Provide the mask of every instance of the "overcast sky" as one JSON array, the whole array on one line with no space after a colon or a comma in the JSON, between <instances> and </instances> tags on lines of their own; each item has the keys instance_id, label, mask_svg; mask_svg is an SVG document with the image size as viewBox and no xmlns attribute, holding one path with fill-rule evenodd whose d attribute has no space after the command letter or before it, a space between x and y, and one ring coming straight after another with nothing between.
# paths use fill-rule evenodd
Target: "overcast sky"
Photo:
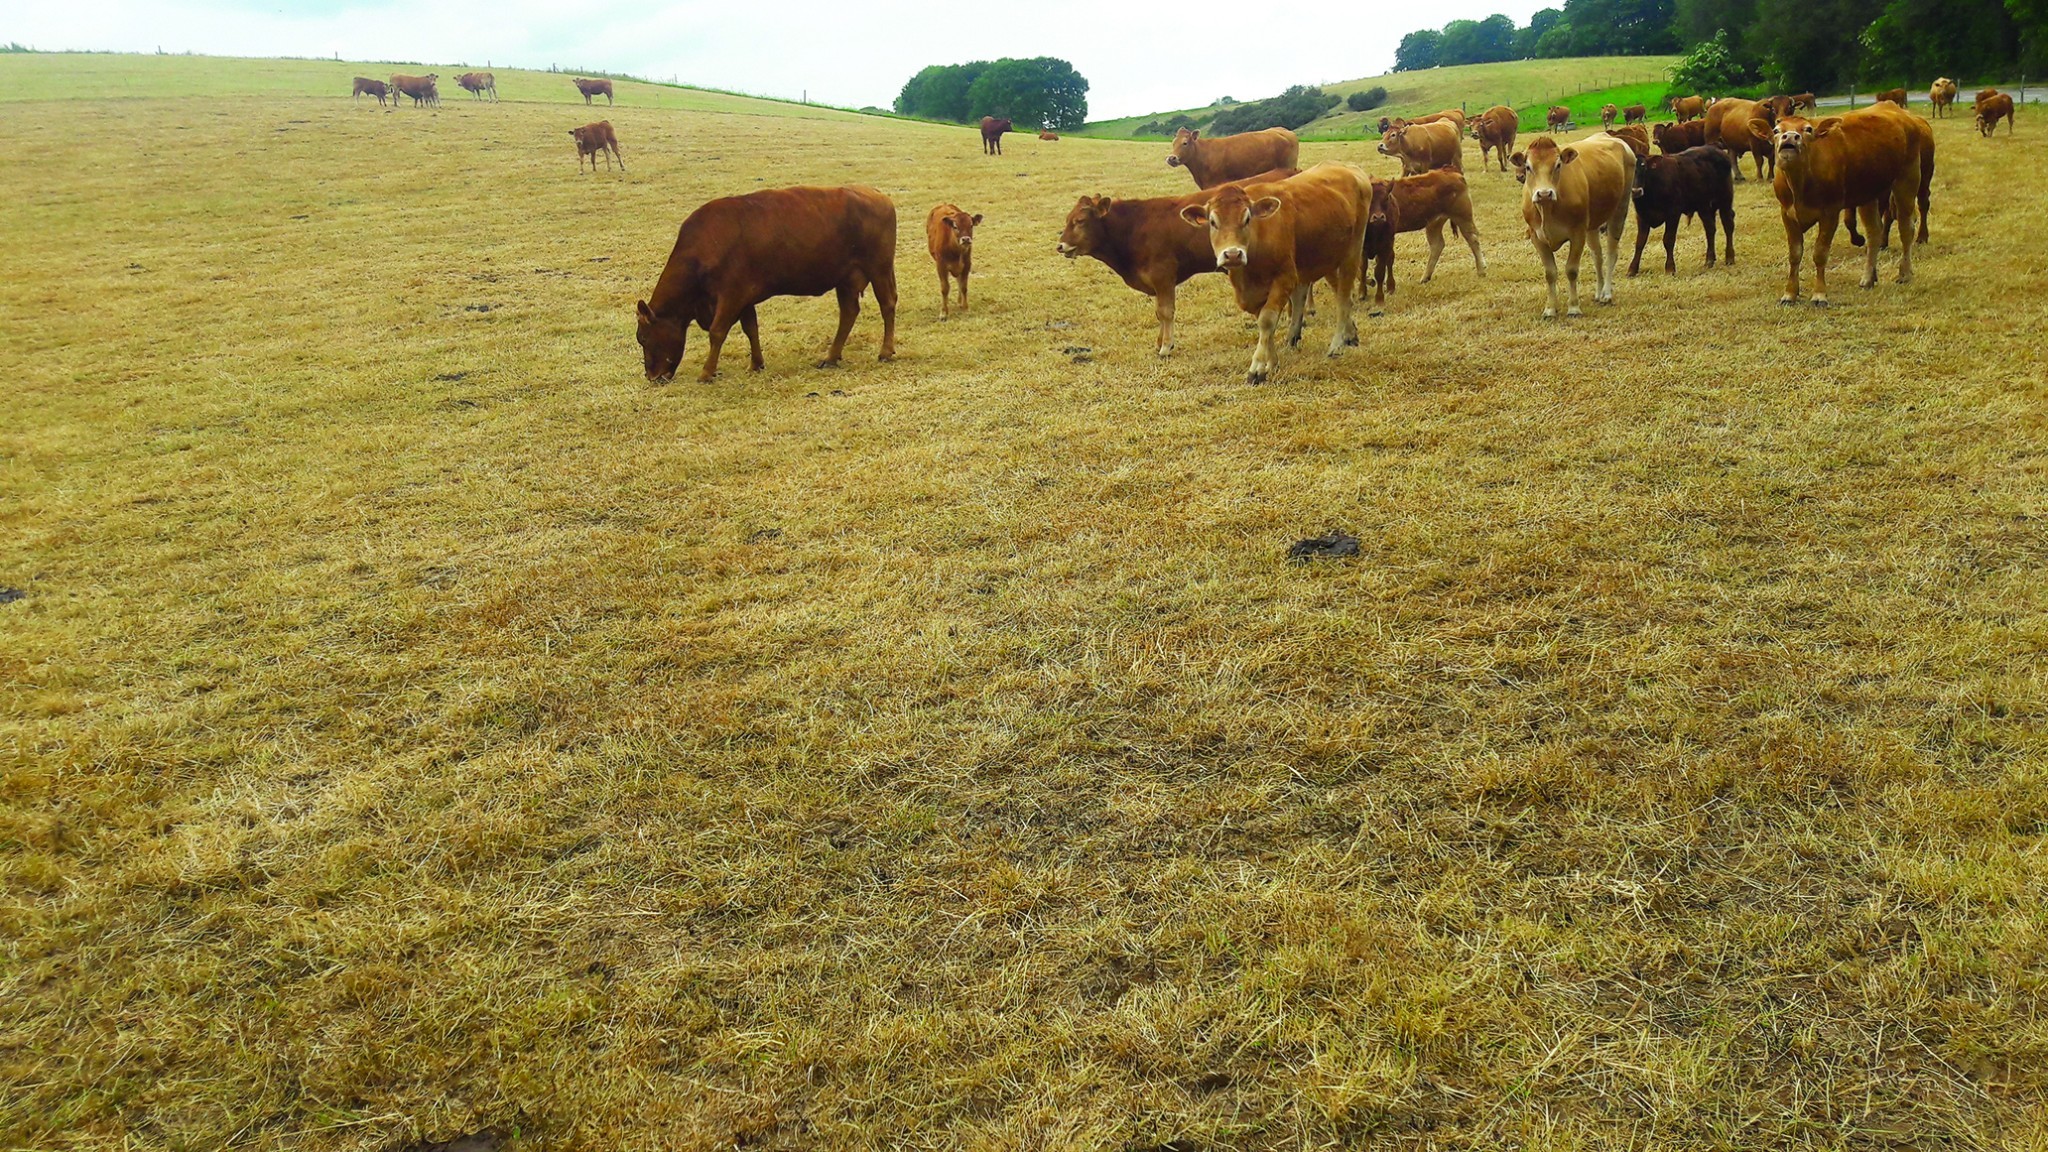
<instances>
[{"instance_id":1,"label":"overcast sky","mask_svg":"<svg viewBox=\"0 0 2048 1152\"><path fill-rule=\"evenodd\" d=\"M1052 0L1001 7L892 0L786 0L757 4L692 0L440 0L428 3L376 0L12 0L0 6L0 38L44 49L99 49L260 56L339 56L346 59L600 69L757 93L856 106L889 105L905 80L923 65L1008 56L1054 55L1067 59L1091 81L1090 116L1104 118L1200 105L1222 95L1248 99L1275 93L1292 83L1346 80L1385 71L1401 36L1416 27L1501 11L1521 23L1542 3L1463 0L1426 4L1373 0L1297 7L1187 0L1177 4Z\"/></svg>"}]
</instances>

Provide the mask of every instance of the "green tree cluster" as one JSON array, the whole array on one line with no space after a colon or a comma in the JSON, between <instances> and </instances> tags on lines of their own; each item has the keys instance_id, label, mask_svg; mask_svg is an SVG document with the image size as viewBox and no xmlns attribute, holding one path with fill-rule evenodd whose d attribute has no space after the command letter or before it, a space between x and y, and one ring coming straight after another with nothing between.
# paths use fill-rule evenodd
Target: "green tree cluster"
<instances>
[{"instance_id":1,"label":"green tree cluster","mask_svg":"<svg viewBox=\"0 0 2048 1152\"><path fill-rule=\"evenodd\" d=\"M1086 122L1088 81L1063 60L1048 56L1025 59L1007 58L954 65L934 65L921 70L904 85L893 106L897 113L962 123L976 122L986 115L1008 118L1020 125L1065 130L1079 127Z\"/></svg>"}]
</instances>

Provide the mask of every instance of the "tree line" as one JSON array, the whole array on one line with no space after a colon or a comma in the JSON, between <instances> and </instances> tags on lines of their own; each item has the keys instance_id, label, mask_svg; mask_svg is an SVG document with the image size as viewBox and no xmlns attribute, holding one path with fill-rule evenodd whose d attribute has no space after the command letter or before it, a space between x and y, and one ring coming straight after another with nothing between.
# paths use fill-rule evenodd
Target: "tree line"
<instances>
[{"instance_id":1,"label":"tree line","mask_svg":"<svg viewBox=\"0 0 2048 1152\"><path fill-rule=\"evenodd\" d=\"M1937 74L1965 80L2010 80L2022 73L2037 76L2048 61L2048 0L1567 0L1562 7L1541 9L1523 27L1498 14L1481 21L1463 20L1409 33L1397 47L1395 71L1532 58L1649 55L1687 52L1721 38L1740 80L1789 91L1871 86L1879 80L1923 85Z\"/></svg>"},{"instance_id":2,"label":"tree line","mask_svg":"<svg viewBox=\"0 0 2048 1152\"><path fill-rule=\"evenodd\" d=\"M921 70L904 85L893 105L898 114L964 123L976 122L987 116L1011 119L1018 124L1062 130L1081 127L1086 121L1088 81L1067 62L1050 56L1025 59L1006 58L952 65L934 65Z\"/></svg>"}]
</instances>

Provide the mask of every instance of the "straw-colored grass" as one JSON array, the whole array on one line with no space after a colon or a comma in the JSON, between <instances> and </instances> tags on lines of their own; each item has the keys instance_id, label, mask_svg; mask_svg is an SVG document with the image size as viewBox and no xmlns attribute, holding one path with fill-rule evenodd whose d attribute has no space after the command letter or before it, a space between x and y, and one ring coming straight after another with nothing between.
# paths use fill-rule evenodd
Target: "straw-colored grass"
<instances>
[{"instance_id":1,"label":"straw-colored grass","mask_svg":"<svg viewBox=\"0 0 2048 1152\"><path fill-rule=\"evenodd\" d=\"M524 103L383 112L334 94L212 99L232 64L139 60L159 95L13 101L0 118L0 370L0 583L26 592L0 612L0 1148L383 1149L498 1124L532 1148L2042 1148L2048 1087L2048 784L2043 755L2048 544L2048 246L2042 132L1983 140L1944 120L1932 233L1914 284L1858 292L1845 244L1829 311L1777 307L1785 251L1765 186L1739 187L1738 265L1704 272L1694 229L1675 277L1646 273L1582 321L1547 325L1511 177L1471 172L1492 273L1480 281L1455 245L1429 286L1406 237L1400 291L1349 356L1322 357L1329 305L1271 386L1241 384L1253 337L1214 275L1185 288L1175 357L1153 357L1150 302L1052 245L1076 194L1177 191L1156 145L1018 139L986 159L972 131L770 108L610 109L631 172L580 176L566 131L584 110ZM810 368L834 322L829 299L765 304L766 372L654 388L641 379L631 322L685 213L708 197L782 183L870 181L900 205L901 358L879 366L871 302L838 372ZM982 214L971 314L942 325L917 223L942 198ZM1362 538L1356 559L1290 566L1287 545L1332 527ZM1315 145L1306 154L1388 167L1364 145Z\"/></svg>"}]
</instances>

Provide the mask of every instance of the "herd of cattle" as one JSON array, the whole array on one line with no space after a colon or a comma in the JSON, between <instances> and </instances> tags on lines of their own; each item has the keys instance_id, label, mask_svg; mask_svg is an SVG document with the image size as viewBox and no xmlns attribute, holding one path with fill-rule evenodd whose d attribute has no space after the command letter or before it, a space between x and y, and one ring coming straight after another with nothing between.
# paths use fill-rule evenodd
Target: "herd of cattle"
<instances>
[{"instance_id":1,"label":"herd of cattle","mask_svg":"<svg viewBox=\"0 0 2048 1152\"><path fill-rule=\"evenodd\" d=\"M1096 259L1156 303L1158 355L1171 353L1177 287L1197 274L1221 271L1259 331L1246 381L1267 381L1278 364L1275 335L1285 310L1290 348L1301 340L1312 285L1320 279L1334 294L1337 315L1329 355L1359 342L1351 304L1371 292L1375 311L1393 289L1393 237L1421 230L1430 246L1422 283L1435 275L1447 228L1470 247L1478 275L1486 270L1462 157L1467 137L1522 185L1521 209L1527 235L1546 271L1545 320L1559 312L1558 254L1565 255L1566 315L1580 316L1579 267L1587 247L1595 262L1594 302L1612 304L1622 232L1632 205L1638 218L1633 277L1651 231L1662 227L1666 272L1676 272L1674 246L1680 222L1698 216L1707 237L1706 264L1734 263L1734 188L1745 156L1772 182L1786 236L1789 270L1781 305L1798 301L1807 233L1815 231L1812 303L1827 305L1826 264L1839 226L1866 252L1861 286L1876 285L1878 254L1898 232L1900 284L1912 280L1912 245L1926 242L1935 156L1933 129L1894 90L1870 106L1816 120L1812 94L1755 99L1674 99L1675 122L1647 130L1643 108L1603 109L1601 130L1569 143L1544 134L1515 152L1519 116L1503 105L1469 119L1461 109L1383 122L1378 152L1401 162L1401 177L1377 180L1353 163L1327 162L1300 169L1298 137L1282 128L1206 140L1193 128L1177 132L1166 163L1187 170L1199 190L1182 196L1126 199L1083 195L1068 214L1057 247L1060 255ZM651 297L637 303L637 336L650 382L674 379L692 323L707 331L709 343L700 381L711 380L733 323L749 337L752 368L762 368L756 306L775 296L837 295L840 324L822 367L836 365L870 286L883 317L882 361L894 358L896 213L890 198L871 187L773 189L710 201L687 217ZM960 281L959 308L965 310L976 215L948 203L931 209L927 242L940 282L942 317L952 312L949 279ZM1987 88L1974 103L1980 131L2012 119L2012 98ZM1935 116L1948 115L1956 87L1944 79L1931 91ZM1009 123L991 120L982 125L984 152L996 153Z\"/></svg>"},{"instance_id":2,"label":"herd of cattle","mask_svg":"<svg viewBox=\"0 0 2048 1152\"><path fill-rule=\"evenodd\" d=\"M386 81L356 76L351 100L367 95L375 97L380 105L396 105L400 97L410 97L415 107L439 107L438 72L422 76L394 74ZM591 170L595 174L598 156L604 156L608 171L616 159L621 172L625 169L613 127L607 119L568 130L578 150L579 173L584 158L590 158ZM474 97L494 101L498 99L493 72L466 72L456 78L456 84ZM588 106L596 96L604 96L609 107L615 102L612 80L575 77L572 81Z\"/></svg>"}]
</instances>

